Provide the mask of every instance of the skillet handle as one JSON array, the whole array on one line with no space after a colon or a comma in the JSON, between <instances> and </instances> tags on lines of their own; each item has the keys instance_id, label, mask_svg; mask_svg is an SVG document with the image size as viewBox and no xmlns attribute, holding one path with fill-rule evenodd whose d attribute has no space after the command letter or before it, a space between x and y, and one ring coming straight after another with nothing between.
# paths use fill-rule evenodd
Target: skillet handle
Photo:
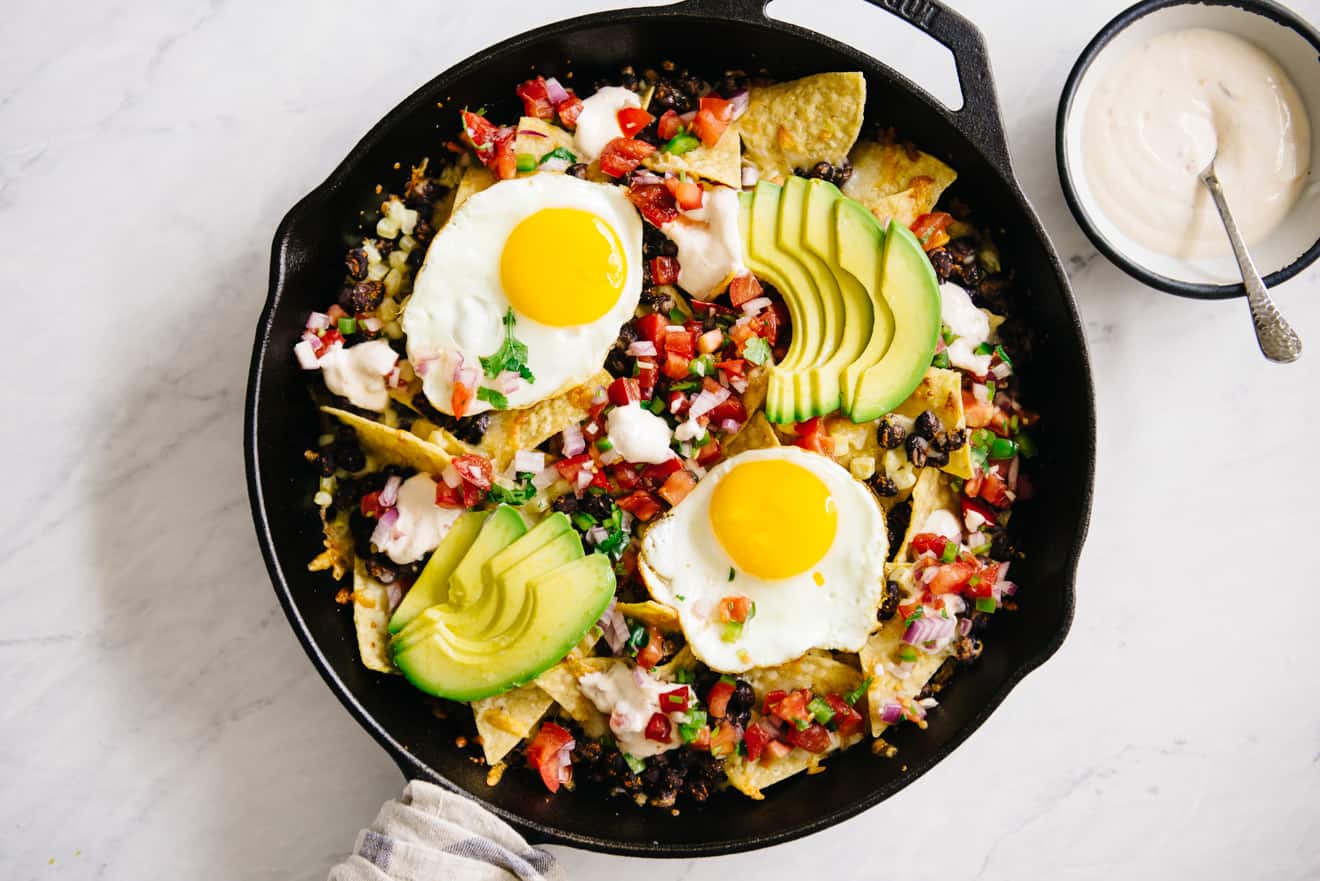
<instances>
[{"instance_id":1,"label":"skillet handle","mask_svg":"<svg viewBox=\"0 0 1320 881\"><path fill-rule=\"evenodd\" d=\"M957 110L949 110L937 99L931 98L941 114L953 121L983 150L989 160L1007 176L1012 174L1007 141L984 38L979 29L966 18L939 0L864 0L871 5L893 15L928 34L953 54L964 106ZM757 24L775 24L765 13L766 8L772 0L685 0L670 9Z\"/></svg>"}]
</instances>

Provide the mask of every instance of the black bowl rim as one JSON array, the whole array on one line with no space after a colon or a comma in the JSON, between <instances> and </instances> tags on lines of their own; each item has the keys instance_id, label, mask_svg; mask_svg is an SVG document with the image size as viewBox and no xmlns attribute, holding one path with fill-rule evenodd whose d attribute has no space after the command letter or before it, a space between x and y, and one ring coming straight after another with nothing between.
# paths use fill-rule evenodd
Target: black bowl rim
<instances>
[{"instance_id":1,"label":"black bowl rim","mask_svg":"<svg viewBox=\"0 0 1320 881\"><path fill-rule=\"evenodd\" d=\"M1152 271L1124 254L1101 233L1076 191L1074 176L1065 152L1065 131L1079 85L1097 56L1120 33L1136 21L1156 11L1175 6L1230 6L1264 17L1295 32L1310 43L1320 56L1320 32L1291 10L1270 0L1143 0L1121 12L1107 23L1086 46L1072 68L1062 91L1056 118L1056 157L1059 175L1065 198L1077 222L1098 250L1123 271L1152 288L1182 297L1213 300L1246 296L1243 283L1211 284L1182 281ZM1293 262L1263 277L1266 287L1273 287L1295 276L1320 258L1320 237Z\"/></svg>"},{"instance_id":2,"label":"black bowl rim","mask_svg":"<svg viewBox=\"0 0 1320 881\"><path fill-rule=\"evenodd\" d=\"M260 480L261 466L257 430L261 379L276 311L282 299L291 227L343 179L386 129L421 106L437 80L459 76L482 63L487 56L547 37L604 22L628 24L655 18L684 18L698 22L718 16L714 0L690 0L672 5L618 9L566 19L515 35L454 64L420 86L373 125L329 175L288 210L274 235L267 299L256 328L245 403L244 448L249 501L258 540L273 587L298 640L326 684L364 730L387 751L406 778L421 777L471 799L523 832L532 843L552 843L623 856L662 858L694 858L739 853L794 841L841 823L882 802L918 779L974 734L1024 677L1057 653L1071 629L1075 610L1076 574L1090 522L1095 475L1096 415L1089 351L1079 310L1058 254L1007 162L994 155L994 145L986 145L984 132L968 132L968 124L979 121L962 116L954 122L996 176L1016 198L1029 225L1029 234L1041 243L1062 292L1064 310L1083 362L1084 387L1077 390L1085 419L1083 508L1062 571L1063 614L1058 629L1006 676L998 690L984 697L978 711L951 737L922 760L908 766L906 773L861 799L826 810L808 822L767 834L711 843L636 843L568 832L510 812L439 775L398 741L339 677L297 608L289 579L279 562ZM861 64L883 68L937 114L950 113L937 99L903 75L865 52L808 29L763 16L763 21L741 20L743 24L785 32L853 57ZM930 0L942 13L959 19L977 41L982 39L975 26L944 5ZM767 0L733 0L730 7L761 7ZM997 105L989 108L999 126ZM884 0L866 0L875 5L888 5Z\"/></svg>"}]
</instances>

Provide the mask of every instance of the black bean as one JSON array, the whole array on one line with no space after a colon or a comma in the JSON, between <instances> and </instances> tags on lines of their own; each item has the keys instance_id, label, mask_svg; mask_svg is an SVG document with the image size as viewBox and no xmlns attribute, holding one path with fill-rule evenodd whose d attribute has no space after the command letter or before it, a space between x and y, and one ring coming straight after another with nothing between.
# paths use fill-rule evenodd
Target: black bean
<instances>
[{"instance_id":1,"label":"black bean","mask_svg":"<svg viewBox=\"0 0 1320 881\"><path fill-rule=\"evenodd\" d=\"M951 258L956 262L964 266L972 265L975 261L979 244L976 239L964 236L952 240L945 246Z\"/></svg>"},{"instance_id":2,"label":"black bean","mask_svg":"<svg viewBox=\"0 0 1320 881\"><path fill-rule=\"evenodd\" d=\"M350 277L359 281L365 278L368 267L368 257L364 248L359 247L348 251L345 261L347 270Z\"/></svg>"},{"instance_id":3,"label":"black bean","mask_svg":"<svg viewBox=\"0 0 1320 881\"><path fill-rule=\"evenodd\" d=\"M949 453L943 449L938 449L932 444L927 451L926 456L926 465L930 467L941 468L949 464Z\"/></svg>"},{"instance_id":4,"label":"black bean","mask_svg":"<svg viewBox=\"0 0 1320 881\"><path fill-rule=\"evenodd\" d=\"M751 711L756 702L755 694L749 681L742 679L737 679L735 685L735 690L729 699L726 711L726 720L734 724L745 728L750 719Z\"/></svg>"},{"instance_id":5,"label":"black bean","mask_svg":"<svg viewBox=\"0 0 1320 881\"><path fill-rule=\"evenodd\" d=\"M924 410L916 419L914 425L914 430L915 434L929 441L933 438L936 432L940 430L941 424L937 416L930 410Z\"/></svg>"},{"instance_id":6,"label":"black bean","mask_svg":"<svg viewBox=\"0 0 1320 881\"><path fill-rule=\"evenodd\" d=\"M330 447L333 458L337 465L350 472L356 472L365 467L365 456L362 450L356 432L348 426L340 425L335 432L335 438Z\"/></svg>"},{"instance_id":7,"label":"black bean","mask_svg":"<svg viewBox=\"0 0 1320 881\"><path fill-rule=\"evenodd\" d=\"M959 661L968 662L974 660L979 657L983 649L983 645L980 639L970 636L961 636L954 642L953 649L954 655Z\"/></svg>"},{"instance_id":8,"label":"black bean","mask_svg":"<svg viewBox=\"0 0 1320 881\"><path fill-rule=\"evenodd\" d=\"M588 167L585 163L576 163L566 168L566 173L571 176L581 179L586 179Z\"/></svg>"},{"instance_id":9,"label":"black bean","mask_svg":"<svg viewBox=\"0 0 1320 881\"><path fill-rule=\"evenodd\" d=\"M906 439L906 450L909 460L915 469L925 467L929 452L929 442L919 435L913 434Z\"/></svg>"},{"instance_id":10,"label":"black bean","mask_svg":"<svg viewBox=\"0 0 1320 881\"><path fill-rule=\"evenodd\" d=\"M877 431L877 438L880 446L886 449L896 449L904 443L907 433L904 428L889 416L885 416L880 421Z\"/></svg>"},{"instance_id":11,"label":"black bean","mask_svg":"<svg viewBox=\"0 0 1320 881\"><path fill-rule=\"evenodd\" d=\"M346 289L349 303L341 304L345 310L353 314L371 311L379 307L384 297L383 284L379 281L365 280L359 282L350 289Z\"/></svg>"},{"instance_id":12,"label":"black bean","mask_svg":"<svg viewBox=\"0 0 1320 881\"><path fill-rule=\"evenodd\" d=\"M932 441L932 447L942 451L950 453L962 448L968 441L969 431L965 428L948 431L938 431Z\"/></svg>"},{"instance_id":13,"label":"black bean","mask_svg":"<svg viewBox=\"0 0 1320 881\"><path fill-rule=\"evenodd\" d=\"M885 519L891 558L897 553L907 530L911 517L911 501L909 500L896 504L890 508Z\"/></svg>"},{"instance_id":14,"label":"black bean","mask_svg":"<svg viewBox=\"0 0 1320 881\"><path fill-rule=\"evenodd\" d=\"M612 514L614 505L609 495L599 488L594 488L589 492L583 495L579 501L578 510L596 518L600 523L608 520Z\"/></svg>"},{"instance_id":15,"label":"black bean","mask_svg":"<svg viewBox=\"0 0 1320 881\"><path fill-rule=\"evenodd\" d=\"M877 618L881 621L887 621L895 616L902 594L898 581L888 580L885 585L883 600L877 612Z\"/></svg>"},{"instance_id":16,"label":"black bean","mask_svg":"<svg viewBox=\"0 0 1320 881\"><path fill-rule=\"evenodd\" d=\"M939 281L944 282L949 281L954 274L956 262L946 249L942 247L928 251L928 256Z\"/></svg>"},{"instance_id":17,"label":"black bean","mask_svg":"<svg viewBox=\"0 0 1320 881\"><path fill-rule=\"evenodd\" d=\"M899 490L894 480L885 474L878 473L871 478L870 484L877 495L888 498L898 495Z\"/></svg>"},{"instance_id":18,"label":"black bean","mask_svg":"<svg viewBox=\"0 0 1320 881\"><path fill-rule=\"evenodd\" d=\"M669 312L676 307L676 303L672 296L665 292L663 288L651 287L644 289L642 296L642 303L653 311L667 316Z\"/></svg>"},{"instance_id":19,"label":"black bean","mask_svg":"<svg viewBox=\"0 0 1320 881\"><path fill-rule=\"evenodd\" d=\"M552 503L552 510L564 513L570 516L578 510L579 499L571 492L558 496Z\"/></svg>"}]
</instances>

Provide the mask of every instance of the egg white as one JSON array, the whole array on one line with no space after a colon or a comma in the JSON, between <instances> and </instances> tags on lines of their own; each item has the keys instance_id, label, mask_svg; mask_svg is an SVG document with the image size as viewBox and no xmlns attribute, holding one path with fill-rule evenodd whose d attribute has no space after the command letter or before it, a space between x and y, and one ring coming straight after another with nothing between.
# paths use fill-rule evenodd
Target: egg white
<instances>
[{"instance_id":1,"label":"egg white","mask_svg":"<svg viewBox=\"0 0 1320 881\"><path fill-rule=\"evenodd\" d=\"M642 221L621 188L555 173L541 173L498 183L468 199L433 238L401 320L409 357L422 376L423 390L431 404L445 413L452 412L453 377L457 363L480 370L480 358L498 351L504 339L502 320L511 305L501 286L500 257L509 234L525 218L545 208L575 208L593 214L614 229L627 259L627 272L620 298L606 314L587 324L560 327L544 324L516 312L515 337L528 346L528 365L536 379L506 394L510 410L525 407L578 385L599 370L623 323L634 315L642 290ZM466 412L471 415L491 409L491 404L474 398ZM480 385L491 385L490 378L482 376Z\"/></svg>"},{"instance_id":2,"label":"egg white","mask_svg":"<svg viewBox=\"0 0 1320 881\"><path fill-rule=\"evenodd\" d=\"M858 651L878 625L875 614L883 596L888 541L883 511L870 491L832 460L792 446L749 451L733 457L713 468L681 503L649 527L642 540L638 568L654 599L677 609L684 634L694 654L715 671L732 673L785 663L814 648ZM715 535L710 522L710 500L719 481L740 463L770 459L788 460L809 470L827 486L838 512L836 538L822 559L802 574L768 581L736 568L733 581L728 578L734 563ZM757 607L736 641L725 643L717 609L721 597L747 595ZM820 573L824 583L818 584L814 573Z\"/></svg>"}]
</instances>

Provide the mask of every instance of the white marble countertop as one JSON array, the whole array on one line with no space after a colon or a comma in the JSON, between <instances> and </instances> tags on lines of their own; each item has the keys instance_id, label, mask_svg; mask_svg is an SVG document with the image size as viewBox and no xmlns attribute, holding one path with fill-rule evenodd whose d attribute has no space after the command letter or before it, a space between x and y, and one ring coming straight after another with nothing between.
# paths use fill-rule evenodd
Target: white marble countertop
<instances>
[{"instance_id":1,"label":"white marble countertop","mask_svg":"<svg viewBox=\"0 0 1320 881\"><path fill-rule=\"evenodd\" d=\"M441 69L512 32L615 0L491 0L462 4L392 2L387 19L347 0L298 6L241 0L88 4L6 2L0 10L0 249L15 332L4 348L2 460L9 471L0 544L0 877L8 879L319 879L402 781L389 759L340 707L297 645L268 585L249 520L240 449L241 408L252 328L265 293L270 237L284 210L319 181L386 108ZM1320 268L1275 290L1311 351L1294 367L1268 367L1256 352L1243 302L1199 303L1159 295L1133 282L1097 255L1065 209L1053 163L1053 117L1062 82L1078 52L1123 0L1070 3L957 2L987 34L1018 173L1071 270L1092 346L1101 427L1098 482L1091 536L1079 573L1076 623L1061 653L1025 681L977 735L913 787L860 817L802 841L739 857L636 865L616 858L561 850L572 878L889 877L908 879L1320 878L1320 701L1313 531L1320 480L1312 463L1320 378ZM779 0L777 14L832 30L891 58L920 58L909 36L857 0ZM1314 21L1319 0L1293 0Z\"/></svg>"}]
</instances>

